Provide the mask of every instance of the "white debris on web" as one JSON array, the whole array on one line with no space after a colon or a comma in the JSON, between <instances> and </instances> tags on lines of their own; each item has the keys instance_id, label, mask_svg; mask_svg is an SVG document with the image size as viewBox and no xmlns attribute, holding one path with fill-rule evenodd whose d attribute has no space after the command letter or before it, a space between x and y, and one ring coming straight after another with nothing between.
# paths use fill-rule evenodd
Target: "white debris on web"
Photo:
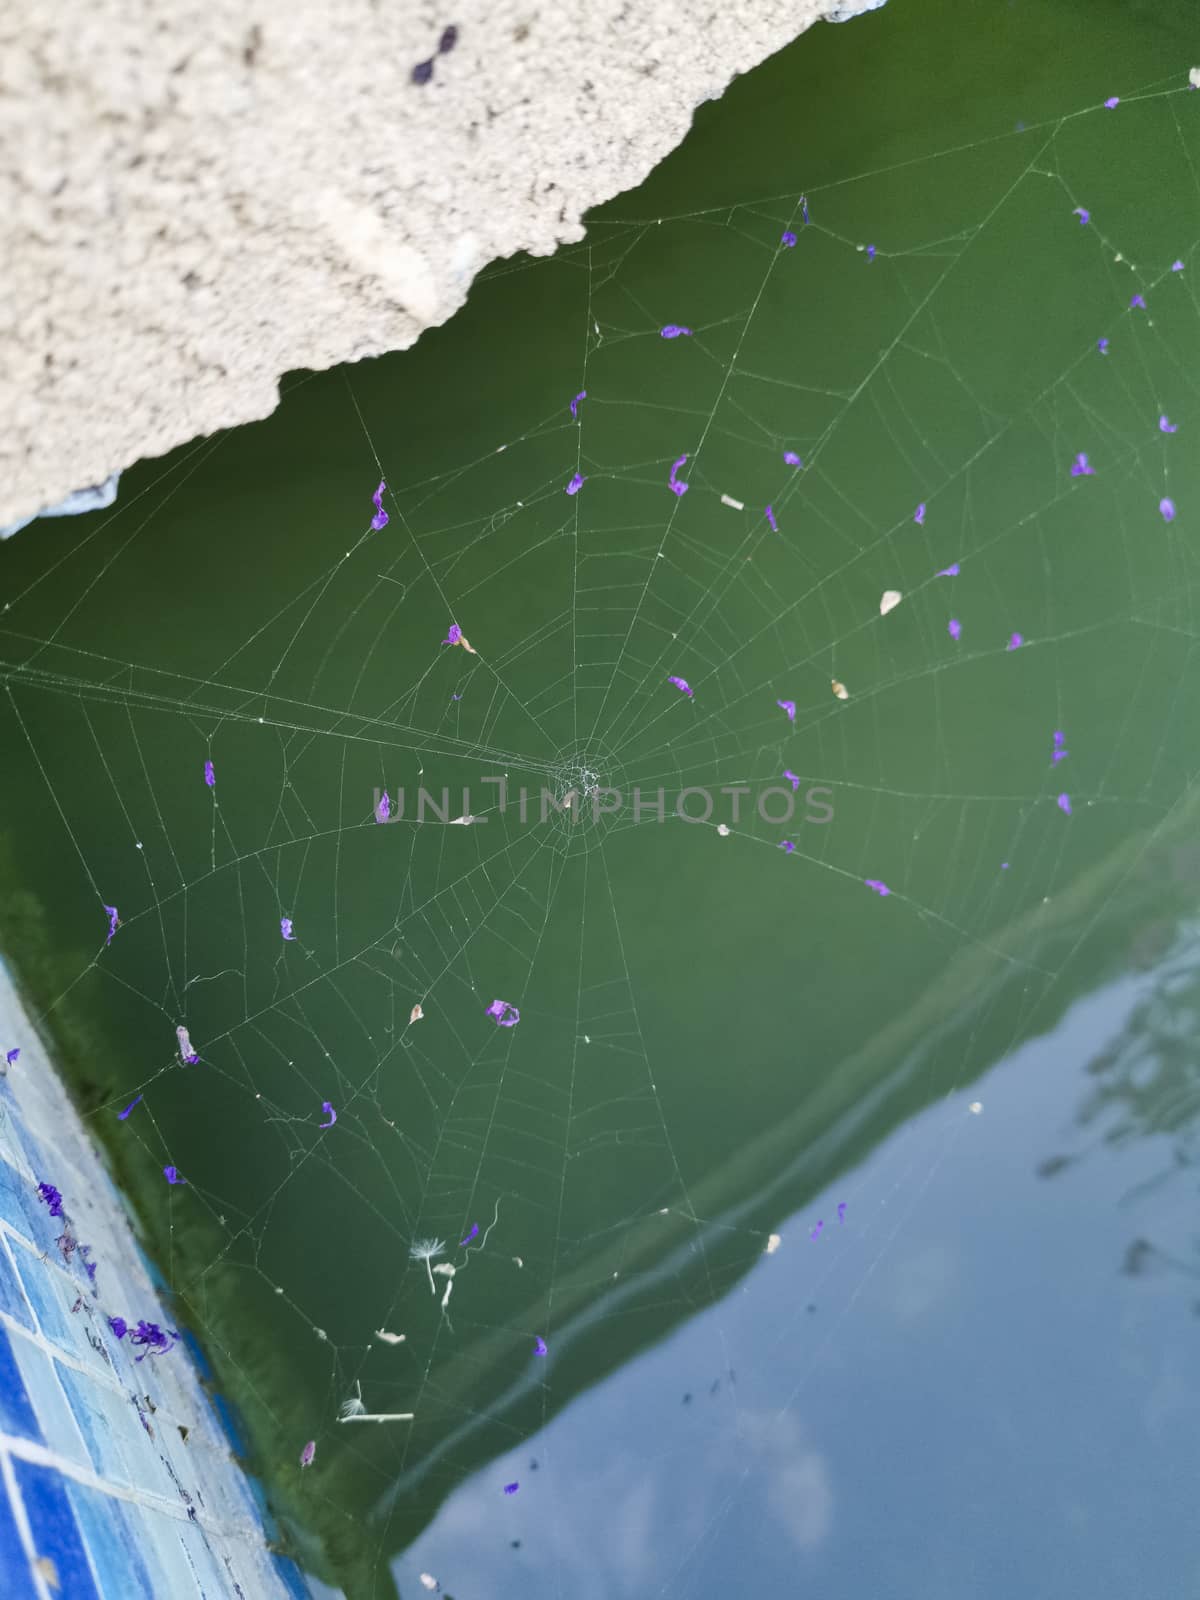
<instances>
[{"instance_id":1,"label":"white debris on web","mask_svg":"<svg viewBox=\"0 0 1200 1600\"><path fill-rule=\"evenodd\" d=\"M396 1334L383 1329L379 1329L375 1331L375 1337L390 1345L396 1345L405 1342L406 1338L406 1334Z\"/></svg>"},{"instance_id":2,"label":"white debris on web","mask_svg":"<svg viewBox=\"0 0 1200 1600\"><path fill-rule=\"evenodd\" d=\"M720 498L722 504L739 511L744 510L744 502L738 500L728 495L723 493Z\"/></svg>"},{"instance_id":3,"label":"white debris on web","mask_svg":"<svg viewBox=\"0 0 1200 1600\"><path fill-rule=\"evenodd\" d=\"M413 1006L409 1018L410 1024L424 1018L424 1011L419 1003Z\"/></svg>"},{"instance_id":4,"label":"white debris on web","mask_svg":"<svg viewBox=\"0 0 1200 1600\"><path fill-rule=\"evenodd\" d=\"M969 1109L970 1112L977 1115L982 1113L983 1107L982 1102L976 1101L970 1104Z\"/></svg>"},{"instance_id":5,"label":"white debris on web","mask_svg":"<svg viewBox=\"0 0 1200 1600\"><path fill-rule=\"evenodd\" d=\"M779 1234L773 1233L769 1236L764 1253L771 1255L776 1252L782 1243L782 1239Z\"/></svg>"},{"instance_id":6,"label":"white debris on web","mask_svg":"<svg viewBox=\"0 0 1200 1600\"><path fill-rule=\"evenodd\" d=\"M847 700L849 697L849 693L845 685L836 679L831 682L832 690L836 697L842 700Z\"/></svg>"},{"instance_id":7,"label":"white debris on web","mask_svg":"<svg viewBox=\"0 0 1200 1600\"><path fill-rule=\"evenodd\" d=\"M449 825L468 826L479 820L471 814L465 814L451 820Z\"/></svg>"},{"instance_id":8,"label":"white debris on web","mask_svg":"<svg viewBox=\"0 0 1200 1600\"><path fill-rule=\"evenodd\" d=\"M894 589L883 592L880 602L880 615L886 615L902 601L902 594Z\"/></svg>"},{"instance_id":9,"label":"white debris on web","mask_svg":"<svg viewBox=\"0 0 1200 1600\"><path fill-rule=\"evenodd\" d=\"M1195 89L1200 89L1200 67L1194 67L1189 70L1188 80L1191 88Z\"/></svg>"},{"instance_id":10,"label":"white debris on web","mask_svg":"<svg viewBox=\"0 0 1200 1600\"><path fill-rule=\"evenodd\" d=\"M730 829L727 824L722 823L717 826L717 832L719 836L726 837L730 835Z\"/></svg>"},{"instance_id":11,"label":"white debris on web","mask_svg":"<svg viewBox=\"0 0 1200 1600\"><path fill-rule=\"evenodd\" d=\"M419 1576L419 1580L425 1589L431 1592L434 1592L440 1589L440 1582L430 1574L422 1572Z\"/></svg>"}]
</instances>

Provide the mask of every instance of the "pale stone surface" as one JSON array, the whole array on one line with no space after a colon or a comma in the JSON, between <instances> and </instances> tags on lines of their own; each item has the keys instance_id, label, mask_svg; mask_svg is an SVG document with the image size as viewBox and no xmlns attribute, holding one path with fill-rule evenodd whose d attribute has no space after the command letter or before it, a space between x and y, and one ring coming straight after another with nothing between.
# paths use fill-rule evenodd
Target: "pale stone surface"
<instances>
[{"instance_id":1,"label":"pale stone surface","mask_svg":"<svg viewBox=\"0 0 1200 1600\"><path fill-rule=\"evenodd\" d=\"M481 266L522 249L540 256L581 235L585 209L635 185L686 135L694 110L828 12L841 20L881 0L749 0L700 8L669 0L448 0L445 12L421 0L64 0L54 7L13 7L0 22L0 525L20 519L131 464L219 428L264 417L277 405L279 376L401 349L458 309ZM412 66L432 56L446 24L459 27L457 48L436 58L431 82L414 84Z\"/></svg>"}]
</instances>

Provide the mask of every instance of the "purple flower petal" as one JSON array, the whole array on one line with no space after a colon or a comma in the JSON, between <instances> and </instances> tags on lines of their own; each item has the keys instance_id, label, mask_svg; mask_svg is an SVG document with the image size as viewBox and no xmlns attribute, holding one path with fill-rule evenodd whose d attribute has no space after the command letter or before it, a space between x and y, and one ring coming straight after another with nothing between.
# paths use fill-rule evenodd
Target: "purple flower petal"
<instances>
[{"instance_id":1,"label":"purple flower petal","mask_svg":"<svg viewBox=\"0 0 1200 1600\"><path fill-rule=\"evenodd\" d=\"M300 1454L299 1463L302 1469L309 1467L312 1463L314 1459L316 1446L314 1440L309 1440L304 1446Z\"/></svg>"},{"instance_id":2,"label":"purple flower petal","mask_svg":"<svg viewBox=\"0 0 1200 1600\"><path fill-rule=\"evenodd\" d=\"M876 254L876 248L873 244L869 244L866 248L866 254L868 261L873 261Z\"/></svg>"},{"instance_id":3,"label":"purple flower petal","mask_svg":"<svg viewBox=\"0 0 1200 1600\"><path fill-rule=\"evenodd\" d=\"M411 73L412 83L419 85L423 85L429 82L433 75L435 61L431 58L414 66Z\"/></svg>"},{"instance_id":4,"label":"purple flower petal","mask_svg":"<svg viewBox=\"0 0 1200 1600\"><path fill-rule=\"evenodd\" d=\"M376 509L370 525L373 530L378 531L387 525L389 520L388 513L382 508L382 496L387 484L382 479L372 497L372 501Z\"/></svg>"},{"instance_id":5,"label":"purple flower petal","mask_svg":"<svg viewBox=\"0 0 1200 1600\"><path fill-rule=\"evenodd\" d=\"M499 1026L510 1027L517 1025L520 1020L519 1010L509 1002L497 999L486 1010L486 1014L493 1017Z\"/></svg>"},{"instance_id":6,"label":"purple flower petal","mask_svg":"<svg viewBox=\"0 0 1200 1600\"><path fill-rule=\"evenodd\" d=\"M847 1209L847 1204L842 1201L837 1208L838 1218L839 1222L844 1222L844 1216Z\"/></svg>"},{"instance_id":7,"label":"purple flower petal","mask_svg":"<svg viewBox=\"0 0 1200 1600\"><path fill-rule=\"evenodd\" d=\"M1176 508L1172 499L1165 497L1159 501L1159 510L1165 522L1170 522L1174 519L1176 512Z\"/></svg>"},{"instance_id":8,"label":"purple flower petal","mask_svg":"<svg viewBox=\"0 0 1200 1600\"><path fill-rule=\"evenodd\" d=\"M63 1218L63 1207L62 1196L55 1186L45 1182L39 1182L37 1187L39 1197L48 1209L50 1216L57 1218Z\"/></svg>"},{"instance_id":9,"label":"purple flower petal","mask_svg":"<svg viewBox=\"0 0 1200 1600\"><path fill-rule=\"evenodd\" d=\"M116 906L108 906L106 905L102 907L109 919L109 929L106 941L106 946L110 944L120 924Z\"/></svg>"},{"instance_id":10,"label":"purple flower petal","mask_svg":"<svg viewBox=\"0 0 1200 1600\"><path fill-rule=\"evenodd\" d=\"M535 1336L535 1347L534 1352L535 1356L543 1357L547 1355L547 1345L541 1336Z\"/></svg>"},{"instance_id":11,"label":"purple flower petal","mask_svg":"<svg viewBox=\"0 0 1200 1600\"><path fill-rule=\"evenodd\" d=\"M661 337L665 339L674 339L680 336L692 336L692 331L690 328L678 325L668 324L661 329Z\"/></svg>"},{"instance_id":12,"label":"purple flower petal","mask_svg":"<svg viewBox=\"0 0 1200 1600\"><path fill-rule=\"evenodd\" d=\"M678 497L687 492L688 484L677 479L678 469L685 464L688 458L686 454L680 457L672 464L669 481L669 486Z\"/></svg>"},{"instance_id":13,"label":"purple flower petal","mask_svg":"<svg viewBox=\"0 0 1200 1600\"><path fill-rule=\"evenodd\" d=\"M458 39L458 28L454 25L448 25L443 31L439 39L438 54L445 54L454 49Z\"/></svg>"},{"instance_id":14,"label":"purple flower petal","mask_svg":"<svg viewBox=\"0 0 1200 1600\"><path fill-rule=\"evenodd\" d=\"M176 1027L177 1044L181 1060L188 1065L194 1065L199 1061L199 1057L193 1048L190 1038L188 1029L182 1025Z\"/></svg>"},{"instance_id":15,"label":"purple flower petal","mask_svg":"<svg viewBox=\"0 0 1200 1600\"><path fill-rule=\"evenodd\" d=\"M286 941L295 941L295 936L293 930L293 919L286 917L280 919L280 929L282 938Z\"/></svg>"},{"instance_id":16,"label":"purple flower petal","mask_svg":"<svg viewBox=\"0 0 1200 1600\"><path fill-rule=\"evenodd\" d=\"M571 478L564 492L569 496L575 496L583 485L586 480L582 474L576 472Z\"/></svg>"},{"instance_id":17,"label":"purple flower petal","mask_svg":"<svg viewBox=\"0 0 1200 1600\"><path fill-rule=\"evenodd\" d=\"M1097 342L1097 347L1100 353L1107 354L1110 340L1106 337L1101 337Z\"/></svg>"},{"instance_id":18,"label":"purple flower petal","mask_svg":"<svg viewBox=\"0 0 1200 1600\"><path fill-rule=\"evenodd\" d=\"M1057 798L1056 804L1061 811L1068 816L1072 814L1071 802L1068 794L1062 793Z\"/></svg>"},{"instance_id":19,"label":"purple flower petal","mask_svg":"<svg viewBox=\"0 0 1200 1600\"><path fill-rule=\"evenodd\" d=\"M795 468L799 468L803 466L802 459L794 452L789 450L784 452L783 459L786 464Z\"/></svg>"},{"instance_id":20,"label":"purple flower petal","mask_svg":"<svg viewBox=\"0 0 1200 1600\"><path fill-rule=\"evenodd\" d=\"M1130 304L1130 308L1139 308L1146 309L1146 303L1144 298L1139 292L1131 298Z\"/></svg>"},{"instance_id":21,"label":"purple flower petal","mask_svg":"<svg viewBox=\"0 0 1200 1600\"><path fill-rule=\"evenodd\" d=\"M118 1341L124 1338L128 1330L128 1324L124 1318L117 1316L108 1318L111 1330Z\"/></svg>"},{"instance_id":22,"label":"purple flower petal","mask_svg":"<svg viewBox=\"0 0 1200 1600\"><path fill-rule=\"evenodd\" d=\"M670 676L667 681L678 689L680 692L689 697L693 697L693 691L685 679L677 676Z\"/></svg>"},{"instance_id":23,"label":"purple flower petal","mask_svg":"<svg viewBox=\"0 0 1200 1600\"><path fill-rule=\"evenodd\" d=\"M796 245L797 237L793 231L787 230L781 236L781 244L787 248L792 248Z\"/></svg>"},{"instance_id":24,"label":"purple flower petal","mask_svg":"<svg viewBox=\"0 0 1200 1600\"><path fill-rule=\"evenodd\" d=\"M386 790L381 793L380 799L374 810L376 824L385 825L389 822L391 808L390 798Z\"/></svg>"},{"instance_id":25,"label":"purple flower petal","mask_svg":"<svg viewBox=\"0 0 1200 1600\"><path fill-rule=\"evenodd\" d=\"M20 1055L20 1047L15 1047L7 1051L5 1059L7 1065L12 1065L17 1061Z\"/></svg>"},{"instance_id":26,"label":"purple flower petal","mask_svg":"<svg viewBox=\"0 0 1200 1600\"><path fill-rule=\"evenodd\" d=\"M466 1236L460 1243L460 1248L465 1248L480 1232L478 1223L474 1223Z\"/></svg>"},{"instance_id":27,"label":"purple flower petal","mask_svg":"<svg viewBox=\"0 0 1200 1600\"><path fill-rule=\"evenodd\" d=\"M1162 433L1173 434L1177 431L1177 425L1170 423L1166 415L1164 414L1159 417L1159 428Z\"/></svg>"},{"instance_id":28,"label":"purple flower petal","mask_svg":"<svg viewBox=\"0 0 1200 1600\"><path fill-rule=\"evenodd\" d=\"M794 724L796 713L796 706L794 701L777 700L776 704L780 708L784 710L788 717L789 722Z\"/></svg>"},{"instance_id":29,"label":"purple flower petal","mask_svg":"<svg viewBox=\"0 0 1200 1600\"><path fill-rule=\"evenodd\" d=\"M1021 647L1024 642L1022 634L1017 633L1013 633L1010 638L1006 647L1006 651L1013 651Z\"/></svg>"},{"instance_id":30,"label":"purple flower petal","mask_svg":"<svg viewBox=\"0 0 1200 1600\"><path fill-rule=\"evenodd\" d=\"M918 505L915 512L913 520L918 526L922 526L924 522L926 513L926 504L923 502Z\"/></svg>"},{"instance_id":31,"label":"purple flower petal","mask_svg":"<svg viewBox=\"0 0 1200 1600\"><path fill-rule=\"evenodd\" d=\"M945 576L957 576L960 572L960 567L958 563L954 563L946 569L942 569L934 575L938 577Z\"/></svg>"},{"instance_id":32,"label":"purple flower petal","mask_svg":"<svg viewBox=\"0 0 1200 1600\"><path fill-rule=\"evenodd\" d=\"M1075 207L1073 213L1079 217L1081 225L1086 225L1090 220L1090 212L1082 207Z\"/></svg>"},{"instance_id":33,"label":"purple flower petal","mask_svg":"<svg viewBox=\"0 0 1200 1600\"><path fill-rule=\"evenodd\" d=\"M1114 109L1119 103L1119 97L1114 95L1108 98L1104 103L1105 108L1110 109Z\"/></svg>"},{"instance_id":34,"label":"purple flower petal","mask_svg":"<svg viewBox=\"0 0 1200 1600\"><path fill-rule=\"evenodd\" d=\"M448 634L441 644L457 645L460 641L462 637L462 630L460 626L453 622L449 627Z\"/></svg>"},{"instance_id":35,"label":"purple flower petal","mask_svg":"<svg viewBox=\"0 0 1200 1600\"><path fill-rule=\"evenodd\" d=\"M570 410L573 418L577 418L577 410L579 402L587 397L587 391L580 391L573 399L570 404Z\"/></svg>"},{"instance_id":36,"label":"purple flower petal","mask_svg":"<svg viewBox=\"0 0 1200 1600\"><path fill-rule=\"evenodd\" d=\"M1079 452L1070 466L1070 474L1074 477L1086 475L1095 475L1095 469L1090 463L1087 453Z\"/></svg>"},{"instance_id":37,"label":"purple flower petal","mask_svg":"<svg viewBox=\"0 0 1200 1600\"><path fill-rule=\"evenodd\" d=\"M787 853L793 853L797 847L792 840L785 840L780 842L778 847L782 849Z\"/></svg>"},{"instance_id":38,"label":"purple flower petal","mask_svg":"<svg viewBox=\"0 0 1200 1600\"><path fill-rule=\"evenodd\" d=\"M337 1121L337 1114L330 1102L324 1101L321 1108L329 1120L319 1124L318 1129L323 1130L332 1127Z\"/></svg>"},{"instance_id":39,"label":"purple flower petal","mask_svg":"<svg viewBox=\"0 0 1200 1600\"><path fill-rule=\"evenodd\" d=\"M948 631L951 637L957 641L961 635L961 624L959 620L952 618L948 624Z\"/></svg>"},{"instance_id":40,"label":"purple flower petal","mask_svg":"<svg viewBox=\"0 0 1200 1600\"><path fill-rule=\"evenodd\" d=\"M765 507L765 516L773 532L778 532L778 527L776 518L771 504Z\"/></svg>"},{"instance_id":41,"label":"purple flower petal","mask_svg":"<svg viewBox=\"0 0 1200 1600\"><path fill-rule=\"evenodd\" d=\"M798 791L799 786L801 779L789 770L785 770L782 775L787 780L791 783L794 793Z\"/></svg>"},{"instance_id":42,"label":"purple flower petal","mask_svg":"<svg viewBox=\"0 0 1200 1600\"><path fill-rule=\"evenodd\" d=\"M515 1481L504 1486L504 1491L505 1495L511 1495L516 1493L519 1488L519 1482Z\"/></svg>"},{"instance_id":43,"label":"purple flower petal","mask_svg":"<svg viewBox=\"0 0 1200 1600\"><path fill-rule=\"evenodd\" d=\"M891 892L888 886L880 880L864 880L866 886L878 894L882 897L888 896Z\"/></svg>"},{"instance_id":44,"label":"purple flower petal","mask_svg":"<svg viewBox=\"0 0 1200 1600\"><path fill-rule=\"evenodd\" d=\"M215 774L212 760L206 760L204 764L204 783L211 788L215 786Z\"/></svg>"},{"instance_id":45,"label":"purple flower petal","mask_svg":"<svg viewBox=\"0 0 1200 1600\"><path fill-rule=\"evenodd\" d=\"M123 1110L118 1113L118 1120L127 1120L130 1114L143 1099L143 1095L139 1094L135 1099L128 1104Z\"/></svg>"},{"instance_id":46,"label":"purple flower petal","mask_svg":"<svg viewBox=\"0 0 1200 1600\"><path fill-rule=\"evenodd\" d=\"M1173 262L1170 270L1173 272L1180 272L1184 270L1184 263L1179 258Z\"/></svg>"},{"instance_id":47,"label":"purple flower petal","mask_svg":"<svg viewBox=\"0 0 1200 1600\"><path fill-rule=\"evenodd\" d=\"M163 1168L163 1174L169 1185L181 1184L186 1182L179 1173L177 1167L173 1165L168 1165Z\"/></svg>"},{"instance_id":48,"label":"purple flower petal","mask_svg":"<svg viewBox=\"0 0 1200 1600\"><path fill-rule=\"evenodd\" d=\"M820 1219L810 1234L810 1239L814 1241L818 1238L823 1228L823 1219Z\"/></svg>"},{"instance_id":49,"label":"purple flower petal","mask_svg":"<svg viewBox=\"0 0 1200 1600\"><path fill-rule=\"evenodd\" d=\"M1069 752L1063 748L1065 736L1061 730L1056 730L1053 735L1054 748L1052 754L1052 764L1068 757Z\"/></svg>"}]
</instances>

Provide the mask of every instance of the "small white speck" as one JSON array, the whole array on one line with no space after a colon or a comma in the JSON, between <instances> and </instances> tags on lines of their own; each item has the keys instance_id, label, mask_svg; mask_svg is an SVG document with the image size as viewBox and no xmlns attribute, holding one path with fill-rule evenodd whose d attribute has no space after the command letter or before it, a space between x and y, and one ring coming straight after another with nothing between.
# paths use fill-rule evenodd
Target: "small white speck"
<instances>
[{"instance_id":1,"label":"small white speck","mask_svg":"<svg viewBox=\"0 0 1200 1600\"><path fill-rule=\"evenodd\" d=\"M730 835L730 830L727 824L722 823L717 826L717 832L719 836L726 837Z\"/></svg>"},{"instance_id":2,"label":"small white speck","mask_svg":"<svg viewBox=\"0 0 1200 1600\"><path fill-rule=\"evenodd\" d=\"M720 498L722 504L734 509L740 510L744 510L744 502L735 499L731 496L723 493Z\"/></svg>"},{"instance_id":3,"label":"small white speck","mask_svg":"<svg viewBox=\"0 0 1200 1600\"><path fill-rule=\"evenodd\" d=\"M782 1243L782 1239L780 1235L773 1233L769 1236L764 1253L770 1255L775 1253Z\"/></svg>"},{"instance_id":4,"label":"small white speck","mask_svg":"<svg viewBox=\"0 0 1200 1600\"><path fill-rule=\"evenodd\" d=\"M970 1103L969 1110L970 1112L977 1115L982 1113L983 1107L982 1103L978 1101Z\"/></svg>"}]
</instances>

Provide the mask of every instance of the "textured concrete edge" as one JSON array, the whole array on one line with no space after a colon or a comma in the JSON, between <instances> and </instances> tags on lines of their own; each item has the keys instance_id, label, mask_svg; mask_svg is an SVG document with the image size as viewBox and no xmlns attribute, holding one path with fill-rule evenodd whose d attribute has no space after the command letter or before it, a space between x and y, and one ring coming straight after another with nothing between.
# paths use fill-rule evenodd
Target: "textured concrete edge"
<instances>
[{"instance_id":1,"label":"textured concrete edge","mask_svg":"<svg viewBox=\"0 0 1200 1600\"><path fill-rule=\"evenodd\" d=\"M7 284L0 306L0 525L16 524L131 465L210 432L268 416L278 402L281 375L400 350L456 312L483 266L521 251L541 256L582 237L585 210L637 185L687 134L695 109L821 19L845 21L884 0L752 0L702 16L679 0L568 0L550 9L519 0L463 0L450 50L437 51L445 21L423 0L384 10L367 0L263 0L248 10L237 0L174 0L167 17L109 0L69 0L64 12L0 25L0 242Z\"/></svg>"}]
</instances>

